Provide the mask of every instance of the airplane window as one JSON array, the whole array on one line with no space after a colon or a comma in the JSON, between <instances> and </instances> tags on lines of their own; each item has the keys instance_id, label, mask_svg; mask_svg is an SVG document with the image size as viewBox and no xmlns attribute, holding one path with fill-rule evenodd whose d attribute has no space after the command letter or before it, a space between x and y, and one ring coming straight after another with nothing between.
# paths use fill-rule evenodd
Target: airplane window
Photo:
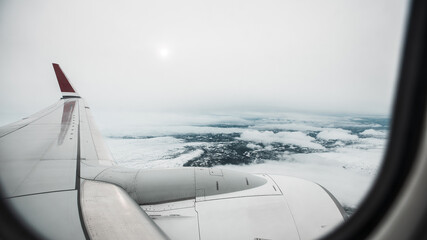
<instances>
[{"instance_id":1,"label":"airplane window","mask_svg":"<svg viewBox=\"0 0 427 240\"><path fill-rule=\"evenodd\" d=\"M28 116L56 102L59 94L52 62L57 62L78 94L63 97L82 97L87 105L84 115L90 110L116 165L130 171L147 170L147 176L159 169L207 169L206 176L216 178L211 185L194 182L194 196L183 190L184 172L170 174L164 191L174 195L177 206L166 216L159 213L171 196L163 194L157 202L143 197L134 199L155 223L172 239L191 239L167 224L188 226L189 232L196 231L195 237L218 233L206 226L222 226L218 223L233 218L227 214L247 204L247 209L257 204L231 202L214 211L207 203L240 197L289 196L288 203L277 206L292 213L299 236L320 238L357 212L362 201L375 181L381 168L390 130L392 107L410 5L408 1L257 1L217 1L213 2L185 1L95 1L52 2L43 0L38 2L3 1L0 5L0 56L2 67L0 71L0 126ZM331 220L332 224L315 226L326 230L313 233L314 226L303 225L305 202L312 199L317 209L329 209L322 203L326 197L336 213L345 217L339 221ZM73 115L80 104L67 102L58 117L60 125L74 123ZM84 127L75 131L89 131L96 151L100 151L94 129ZM230 227L244 231L250 223L246 220L233 222ZM279 210L263 209L263 216L278 214ZM74 127L58 130L64 142L65 136ZM229 178L243 176L242 186ZM252 239L269 239L267 235L253 235ZM79 151L89 154L82 140ZM203 214L210 215L219 212L204 223ZM167 177L153 174L158 182ZM273 206L276 202L269 198L264 200ZM170 182L179 184L172 189ZM288 221L278 216L279 222ZM190 211L192 205L198 211Z\"/></svg>"}]
</instances>

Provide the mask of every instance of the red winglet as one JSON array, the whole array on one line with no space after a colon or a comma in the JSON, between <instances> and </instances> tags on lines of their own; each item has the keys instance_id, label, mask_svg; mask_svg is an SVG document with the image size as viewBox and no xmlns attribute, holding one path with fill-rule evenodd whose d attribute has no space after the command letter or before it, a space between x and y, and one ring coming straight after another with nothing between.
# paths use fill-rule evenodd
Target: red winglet
<instances>
[{"instance_id":1,"label":"red winglet","mask_svg":"<svg viewBox=\"0 0 427 240\"><path fill-rule=\"evenodd\" d=\"M78 95L72 86L58 64L54 63L52 63L54 69L58 82L60 89L64 97L78 96Z\"/></svg>"}]
</instances>

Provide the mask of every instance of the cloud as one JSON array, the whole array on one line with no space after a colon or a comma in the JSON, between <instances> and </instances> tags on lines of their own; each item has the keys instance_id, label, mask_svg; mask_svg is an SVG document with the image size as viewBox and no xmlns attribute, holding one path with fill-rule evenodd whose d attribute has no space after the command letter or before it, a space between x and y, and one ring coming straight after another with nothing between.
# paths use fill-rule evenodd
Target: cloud
<instances>
[{"instance_id":1,"label":"cloud","mask_svg":"<svg viewBox=\"0 0 427 240\"><path fill-rule=\"evenodd\" d=\"M271 124L259 124L251 128L257 129L268 130L273 130L278 129L285 130L304 131L320 131L323 129L320 127L316 127L311 125L299 123L297 123L293 122L295 123L291 123Z\"/></svg>"},{"instance_id":2,"label":"cloud","mask_svg":"<svg viewBox=\"0 0 427 240\"><path fill-rule=\"evenodd\" d=\"M350 141L354 141L358 140L358 136L354 135L351 134L350 131L342 129L336 128L338 129L330 129L322 131L321 132L317 134L317 138L325 140L333 140Z\"/></svg>"},{"instance_id":3,"label":"cloud","mask_svg":"<svg viewBox=\"0 0 427 240\"><path fill-rule=\"evenodd\" d=\"M386 132L384 131L379 131L372 129L367 129L360 133L360 135L367 136L377 137L384 138L386 136Z\"/></svg>"},{"instance_id":4,"label":"cloud","mask_svg":"<svg viewBox=\"0 0 427 240\"><path fill-rule=\"evenodd\" d=\"M240 135L239 139L252 142L261 143L266 145L274 143L278 143L294 145L302 147L321 150L325 149L323 146L317 143L313 142L315 139L301 132L281 132L275 133L271 131L265 131L249 130L244 132Z\"/></svg>"}]
</instances>

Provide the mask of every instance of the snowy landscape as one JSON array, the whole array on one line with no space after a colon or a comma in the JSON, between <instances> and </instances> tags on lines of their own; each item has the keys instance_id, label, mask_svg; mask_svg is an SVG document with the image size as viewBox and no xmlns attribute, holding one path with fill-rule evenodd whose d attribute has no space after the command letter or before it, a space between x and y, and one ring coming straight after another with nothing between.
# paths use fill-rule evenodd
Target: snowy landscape
<instances>
[{"instance_id":1,"label":"snowy landscape","mask_svg":"<svg viewBox=\"0 0 427 240\"><path fill-rule=\"evenodd\" d=\"M105 122L101 121L100 128L118 165L135 168L171 168L187 166L224 168L254 173L265 173L292 176L311 180L327 188L342 204L349 215L354 212L375 179L381 164L389 127L388 117L319 115L295 113L238 113L216 114L195 114L123 113L115 119L109 116Z\"/></svg>"}]
</instances>

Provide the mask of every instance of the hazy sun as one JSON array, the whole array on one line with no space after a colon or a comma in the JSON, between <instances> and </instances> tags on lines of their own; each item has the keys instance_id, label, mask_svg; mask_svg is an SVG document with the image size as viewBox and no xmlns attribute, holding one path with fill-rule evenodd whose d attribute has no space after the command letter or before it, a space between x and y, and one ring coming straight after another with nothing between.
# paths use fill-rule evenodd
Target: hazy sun
<instances>
[{"instance_id":1,"label":"hazy sun","mask_svg":"<svg viewBox=\"0 0 427 240\"><path fill-rule=\"evenodd\" d=\"M161 48L159 52L161 57L167 57L169 54L169 50L165 48Z\"/></svg>"}]
</instances>

